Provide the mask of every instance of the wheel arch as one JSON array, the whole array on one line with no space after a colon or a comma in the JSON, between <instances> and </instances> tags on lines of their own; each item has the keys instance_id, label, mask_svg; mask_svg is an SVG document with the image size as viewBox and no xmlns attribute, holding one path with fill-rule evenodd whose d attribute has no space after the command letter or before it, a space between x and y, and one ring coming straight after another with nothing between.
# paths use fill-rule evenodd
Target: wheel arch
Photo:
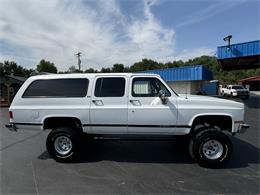
<instances>
[{"instance_id":1,"label":"wheel arch","mask_svg":"<svg viewBox=\"0 0 260 195\"><path fill-rule=\"evenodd\" d=\"M220 128L220 130L225 131L232 132L233 126L233 120L231 115L224 113L207 113L203 114L200 114L196 115L190 120L189 124L191 127L191 131L189 132L193 132L196 131L196 127L199 125L210 126L216 126Z\"/></svg>"},{"instance_id":2,"label":"wheel arch","mask_svg":"<svg viewBox=\"0 0 260 195\"><path fill-rule=\"evenodd\" d=\"M81 121L78 117L72 116L67 116L69 115L63 116L57 116L54 115L50 116L46 116L42 121L43 126L43 130L49 129L53 129L59 127L66 126L74 128L78 131L81 132L83 132L82 126L82 122Z\"/></svg>"}]
</instances>

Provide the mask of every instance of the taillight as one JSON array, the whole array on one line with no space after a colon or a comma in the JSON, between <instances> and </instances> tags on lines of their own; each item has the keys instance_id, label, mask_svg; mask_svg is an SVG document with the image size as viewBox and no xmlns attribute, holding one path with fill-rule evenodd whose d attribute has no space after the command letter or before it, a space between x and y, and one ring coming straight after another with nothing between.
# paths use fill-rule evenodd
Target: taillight
<instances>
[{"instance_id":1,"label":"taillight","mask_svg":"<svg viewBox=\"0 0 260 195\"><path fill-rule=\"evenodd\" d=\"M13 112L11 111L9 111L9 119L13 119Z\"/></svg>"}]
</instances>

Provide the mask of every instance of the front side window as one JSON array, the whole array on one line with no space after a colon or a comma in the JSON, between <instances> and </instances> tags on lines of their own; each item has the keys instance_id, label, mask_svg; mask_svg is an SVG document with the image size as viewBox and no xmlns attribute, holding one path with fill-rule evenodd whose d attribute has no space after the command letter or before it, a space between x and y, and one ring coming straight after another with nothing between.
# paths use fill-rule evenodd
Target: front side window
<instances>
[{"instance_id":1,"label":"front side window","mask_svg":"<svg viewBox=\"0 0 260 195\"><path fill-rule=\"evenodd\" d=\"M31 83L24 93L22 98L37 98L46 97L50 98L69 97L85 97L87 93L88 87L88 83L89 83L88 79L78 79L74 78L76 79L55 79L37 80Z\"/></svg>"},{"instance_id":2,"label":"front side window","mask_svg":"<svg viewBox=\"0 0 260 195\"><path fill-rule=\"evenodd\" d=\"M116 77L114 78L98 78L96 82L95 88L95 92L94 92L96 97L123 97L125 92L125 79L120 77Z\"/></svg>"},{"instance_id":3,"label":"front side window","mask_svg":"<svg viewBox=\"0 0 260 195\"><path fill-rule=\"evenodd\" d=\"M135 97L156 97L159 95L159 91L162 90L164 91L167 97L171 96L171 94L169 91L159 79L155 78L148 78L142 77L144 78L135 78L133 79L132 90L132 96Z\"/></svg>"}]
</instances>

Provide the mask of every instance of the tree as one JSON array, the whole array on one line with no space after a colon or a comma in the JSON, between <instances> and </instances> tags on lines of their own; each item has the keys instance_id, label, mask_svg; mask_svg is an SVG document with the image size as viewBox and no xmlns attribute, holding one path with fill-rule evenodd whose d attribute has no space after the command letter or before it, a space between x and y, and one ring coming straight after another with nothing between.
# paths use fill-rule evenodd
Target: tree
<instances>
[{"instance_id":1,"label":"tree","mask_svg":"<svg viewBox=\"0 0 260 195\"><path fill-rule=\"evenodd\" d=\"M110 73L111 71L111 69L109 68L105 68L103 67L100 72L103 73Z\"/></svg>"},{"instance_id":2,"label":"tree","mask_svg":"<svg viewBox=\"0 0 260 195\"><path fill-rule=\"evenodd\" d=\"M99 71L92 69L94 68L91 68L87 69L83 72L88 73L97 73Z\"/></svg>"},{"instance_id":3,"label":"tree","mask_svg":"<svg viewBox=\"0 0 260 195\"><path fill-rule=\"evenodd\" d=\"M132 72L136 72L146 70L151 70L156 69L163 68L165 67L161 64L157 62L150 59L142 59L142 61L141 62L137 62L133 64L130 68L131 73Z\"/></svg>"},{"instance_id":4,"label":"tree","mask_svg":"<svg viewBox=\"0 0 260 195\"><path fill-rule=\"evenodd\" d=\"M4 61L4 63L0 62L0 76L3 77L8 75L13 74L16 76L27 77L31 76L29 75L35 70L31 69L27 69L22 67L23 66L17 65L17 63L13 61L9 62L11 61Z\"/></svg>"},{"instance_id":5,"label":"tree","mask_svg":"<svg viewBox=\"0 0 260 195\"><path fill-rule=\"evenodd\" d=\"M68 72L72 73L76 72L76 70L75 66L71 66L70 68L69 66Z\"/></svg>"},{"instance_id":6,"label":"tree","mask_svg":"<svg viewBox=\"0 0 260 195\"><path fill-rule=\"evenodd\" d=\"M258 68L257 70L256 68L255 74L256 76L260 76L260 68Z\"/></svg>"},{"instance_id":7,"label":"tree","mask_svg":"<svg viewBox=\"0 0 260 195\"><path fill-rule=\"evenodd\" d=\"M114 64L112 70L112 72L124 72L125 70L125 69L123 64Z\"/></svg>"},{"instance_id":8,"label":"tree","mask_svg":"<svg viewBox=\"0 0 260 195\"><path fill-rule=\"evenodd\" d=\"M179 61L168 62L164 65L166 69L167 68L173 68L177 67L184 66L184 62L181 60L177 60Z\"/></svg>"},{"instance_id":9,"label":"tree","mask_svg":"<svg viewBox=\"0 0 260 195\"><path fill-rule=\"evenodd\" d=\"M35 69L39 72L44 72L53 73L57 73L57 69L54 63L47 61L46 62L43 58L37 66L37 69Z\"/></svg>"}]
</instances>

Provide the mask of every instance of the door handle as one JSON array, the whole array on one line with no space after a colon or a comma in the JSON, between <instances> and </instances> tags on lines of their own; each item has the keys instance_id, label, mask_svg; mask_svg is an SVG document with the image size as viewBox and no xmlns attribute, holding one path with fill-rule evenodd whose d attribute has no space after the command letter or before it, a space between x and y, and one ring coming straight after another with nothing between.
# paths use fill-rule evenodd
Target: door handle
<instances>
[{"instance_id":1,"label":"door handle","mask_svg":"<svg viewBox=\"0 0 260 195\"><path fill-rule=\"evenodd\" d=\"M141 102L138 100L129 100L131 104L133 104L135 106L141 106Z\"/></svg>"},{"instance_id":2,"label":"door handle","mask_svg":"<svg viewBox=\"0 0 260 195\"><path fill-rule=\"evenodd\" d=\"M97 106L103 106L104 105L102 100L92 100L93 103Z\"/></svg>"}]
</instances>

